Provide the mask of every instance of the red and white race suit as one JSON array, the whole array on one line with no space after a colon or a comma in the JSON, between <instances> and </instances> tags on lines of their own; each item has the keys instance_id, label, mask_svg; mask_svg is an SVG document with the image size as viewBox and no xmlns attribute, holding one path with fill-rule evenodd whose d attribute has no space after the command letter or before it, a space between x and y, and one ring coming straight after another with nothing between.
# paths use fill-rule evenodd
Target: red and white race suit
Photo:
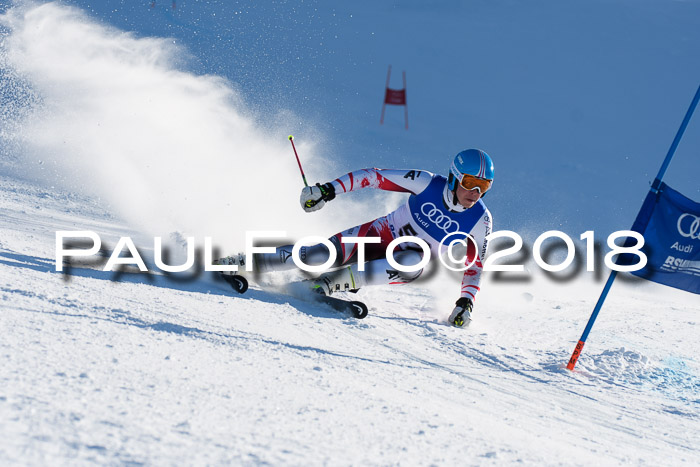
<instances>
[{"instance_id":1,"label":"red and white race suit","mask_svg":"<svg viewBox=\"0 0 700 467\"><path fill-rule=\"evenodd\" d=\"M342 254L337 263L347 264L356 260L358 245L341 242L342 237L380 237L381 244L366 244L366 261L385 257L387 245L394 239L401 236L413 236L422 239L430 246L431 256L444 254L448 247L439 245L450 233L456 238L472 237L473 241L467 241L466 264L473 263L464 273L461 286L461 296L474 300L480 288L481 275L488 244L486 237L492 232L492 216L481 199L469 210L457 204L449 208L444 200L453 195L447 190L447 181L444 177L420 170L403 170L370 168L349 173L333 181L336 195L367 188L374 188L388 191L410 193L409 199L396 210L382 217L339 233L331 238ZM415 249L416 244L402 243L397 250ZM449 246L451 236L444 242Z\"/></svg>"}]
</instances>

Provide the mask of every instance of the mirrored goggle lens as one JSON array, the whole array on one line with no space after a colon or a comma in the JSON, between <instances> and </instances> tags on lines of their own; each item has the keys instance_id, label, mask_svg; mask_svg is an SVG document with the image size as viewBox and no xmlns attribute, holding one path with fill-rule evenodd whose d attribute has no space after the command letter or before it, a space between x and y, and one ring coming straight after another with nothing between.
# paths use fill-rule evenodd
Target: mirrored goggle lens
<instances>
[{"instance_id":1,"label":"mirrored goggle lens","mask_svg":"<svg viewBox=\"0 0 700 467\"><path fill-rule=\"evenodd\" d=\"M465 174L462 178L460 185L467 190L471 190L478 189L481 194L483 194L491 188L492 181L475 177L471 175Z\"/></svg>"}]
</instances>

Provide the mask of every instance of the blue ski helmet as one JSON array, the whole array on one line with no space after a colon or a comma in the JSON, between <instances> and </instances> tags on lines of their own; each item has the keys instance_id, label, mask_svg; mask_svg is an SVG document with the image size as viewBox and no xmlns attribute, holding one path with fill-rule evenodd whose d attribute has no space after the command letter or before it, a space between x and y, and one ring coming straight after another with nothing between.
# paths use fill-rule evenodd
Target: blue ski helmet
<instances>
[{"instance_id":1,"label":"blue ski helmet","mask_svg":"<svg viewBox=\"0 0 700 467\"><path fill-rule=\"evenodd\" d=\"M494 168L493 161L487 153L478 149L466 149L456 155L450 168L450 172L448 180L448 186L450 191L456 190L457 185L462 179L465 174L471 175L478 178L493 181L494 177Z\"/></svg>"}]
</instances>

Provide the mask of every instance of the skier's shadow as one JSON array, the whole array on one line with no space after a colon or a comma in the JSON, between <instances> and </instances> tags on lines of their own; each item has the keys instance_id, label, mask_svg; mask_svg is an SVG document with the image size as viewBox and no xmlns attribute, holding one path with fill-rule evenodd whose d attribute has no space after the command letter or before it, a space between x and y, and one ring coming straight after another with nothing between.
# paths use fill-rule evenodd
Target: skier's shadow
<instances>
[{"instance_id":1,"label":"skier's shadow","mask_svg":"<svg viewBox=\"0 0 700 467\"><path fill-rule=\"evenodd\" d=\"M244 294L238 294L216 272L204 271L196 271L191 274L159 274L148 272L142 272L135 268L107 271L101 270L106 260L102 258L94 258L80 262L76 261L69 265L64 265L64 272L56 271L56 263L50 259L18 253L6 250L0 250L0 265L21 269L26 269L50 274L64 281L67 287L70 283L72 278L83 277L112 282L135 284L143 284L167 289L248 300L255 300L267 303L281 305L288 304L303 313L319 318L343 319L347 316L324 306L276 291L259 290L251 288Z\"/></svg>"}]
</instances>

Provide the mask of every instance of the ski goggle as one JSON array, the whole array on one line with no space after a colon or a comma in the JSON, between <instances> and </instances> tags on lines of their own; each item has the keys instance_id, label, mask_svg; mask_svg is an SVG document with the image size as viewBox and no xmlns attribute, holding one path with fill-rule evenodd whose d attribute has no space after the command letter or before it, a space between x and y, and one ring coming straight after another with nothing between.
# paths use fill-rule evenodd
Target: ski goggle
<instances>
[{"instance_id":1,"label":"ski goggle","mask_svg":"<svg viewBox=\"0 0 700 467\"><path fill-rule=\"evenodd\" d=\"M464 189L469 190L479 190L479 193L483 195L487 191L491 188L492 180L485 179L476 177L468 174L464 174L461 179L460 184Z\"/></svg>"}]
</instances>

